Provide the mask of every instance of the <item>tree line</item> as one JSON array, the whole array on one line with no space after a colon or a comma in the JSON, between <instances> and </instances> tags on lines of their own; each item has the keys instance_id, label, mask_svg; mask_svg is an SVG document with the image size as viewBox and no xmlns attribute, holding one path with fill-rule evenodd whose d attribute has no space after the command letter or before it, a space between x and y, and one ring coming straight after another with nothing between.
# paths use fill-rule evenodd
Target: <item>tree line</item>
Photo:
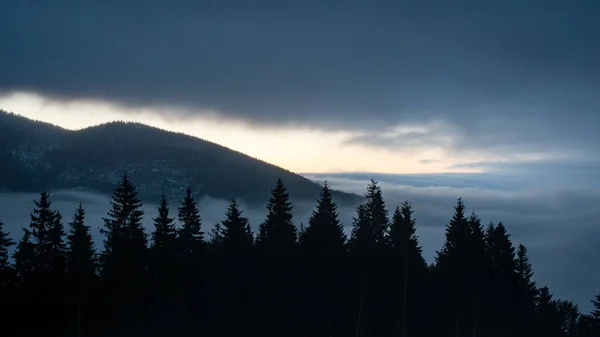
<instances>
[{"instance_id":1,"label":"tree line","mask_svg":"<svg viewBox=\"0 0 600 337\"><path fill-rule=\"evenodd\" d=\"M129 176L124 174L113 193L110 207L100 231L104 238L102 250L95 249L83 206L79 205L66 229L61 213L52 209L49 192L42 192L19 242L12 242L0 221L0 299L2 336L16 336L39 333L49 336L189 336L196 335L324 336L377 337L381 336L526 337L600 336L600 295L593 300L595 311L583 315L572 301L554 299L547 287L538 287L532 279L533 269L523 244L514 245L503 223L483 224L477 213L468 214L462 199L458 200L446 228L446 240L431 266L424 260L416 232L416 222L411 205L406 201L389 213L381 188L375 180L368 185L364 203L357 207L349 237L345 234L330 187L325 183L307 225L296 226L288 193L282 181L277 181L267 205L267 214L255 235L237 201L231 200L223 220L207 235L197 203L189 187L176 212L172 211L165 197L160 200L152 234L148 235L142 225L142 202ZM14 254L9 259L9 248L14 245Z\"/></svg>"}]
</instances>

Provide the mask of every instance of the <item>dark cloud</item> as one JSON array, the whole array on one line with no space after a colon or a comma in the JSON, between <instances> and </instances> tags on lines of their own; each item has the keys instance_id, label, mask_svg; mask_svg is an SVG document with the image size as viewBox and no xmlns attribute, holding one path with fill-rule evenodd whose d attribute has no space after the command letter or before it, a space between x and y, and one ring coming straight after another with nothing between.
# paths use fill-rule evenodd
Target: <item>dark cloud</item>
<instances>
[{"instance_id":1,"label":"dark cloud","mask_svg":"<svg viewBox=\"0 0 600 337\"><path fill-rule=\"evenodd\" d=\"M489 116L507 121L504 126L517 124L510 116L529 124L538 122L541 131L553 133L550 122L560 121L561 127L593 130L589 123L573 120L573 114L581 116L597 109L600 72L600 29L597 23L599 5L597 1L468 1L336 1L260 2L230 1L110 1L87 3L72 1L9 1L3 2L2 13L8 13L0 23L1 74L0 91L31 90L60 98L97 98L129 105L154 105L217 109L225 116L257 123L299 123L323 126L363 128L388 125L393 122L418 122L440 119L455 123L470 132L480 130L482 138L492 127L482 120ZM507 141L492 136L495 143Z\"/></svg>"}]
</instances>

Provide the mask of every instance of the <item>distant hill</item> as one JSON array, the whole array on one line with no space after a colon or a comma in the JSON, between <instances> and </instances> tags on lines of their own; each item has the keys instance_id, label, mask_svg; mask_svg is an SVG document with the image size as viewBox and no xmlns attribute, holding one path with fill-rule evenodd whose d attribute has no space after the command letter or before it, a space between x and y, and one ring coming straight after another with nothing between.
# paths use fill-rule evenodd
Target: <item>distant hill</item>
<instances>
[{"instance_id":1,"label":"distant hill","mask_svg":"<svg viewBox=\"0 0 600 337\"><path fill-rule=\"evenodd\" d=\"M128 172L145 200L156 200L163 191L172 200L179 200L183 196L185 188L189 185L197 194L224 199L241 199L251 204L266 204L271 189L278 177L284 181L294 201L314 201L318 196L320 185L297 174L211 142L180 133L170 132L138 123L122 122L113 122L76 131L67 130L50 124L31 120L21 116L0 110L0 190L30 192L46 189L83 188L109 194L124 171ZM354 194L336 191L334 197L340 205L354 204L362 198Z\"/></svg>"}]
</instances>

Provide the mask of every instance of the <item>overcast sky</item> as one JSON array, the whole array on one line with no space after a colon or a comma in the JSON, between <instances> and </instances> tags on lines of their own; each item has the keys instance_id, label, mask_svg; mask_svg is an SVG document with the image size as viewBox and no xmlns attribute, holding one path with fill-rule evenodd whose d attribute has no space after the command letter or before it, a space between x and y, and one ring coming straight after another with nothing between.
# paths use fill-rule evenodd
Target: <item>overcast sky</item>
<instances>
[{"instance_id":1,"label":"overcast sky","mask_svg":"<svg viewBox=\"0 0 600 337\"><path fill-rule=\"evenodd\" d=\"M74 129L116 119L133 120L202 137L297 172L314 173L358 172L409 173L401 184L426 188L432 184L449 193L445 202L459 196L477 198L481 190L497 192L488 204L503 211L494 212L494 221L516 222L533 242L538 230L555 239L583 240L572 257L566 250L562 259L589 259L599 228L590 207L600 202L594 188L599 187L600 146L600 2L596 0L410 1L225 1L120 1L84 2L72 0L8 0L1 3L0 37L0 108ZM575 293L587 280L574 277L561 285ZM564 247L557 244L555 249L546 248L547 261L559 261L555 254ZM579 260L569 268L585 268L585 262Z\"/></svg>"}]
</instances>

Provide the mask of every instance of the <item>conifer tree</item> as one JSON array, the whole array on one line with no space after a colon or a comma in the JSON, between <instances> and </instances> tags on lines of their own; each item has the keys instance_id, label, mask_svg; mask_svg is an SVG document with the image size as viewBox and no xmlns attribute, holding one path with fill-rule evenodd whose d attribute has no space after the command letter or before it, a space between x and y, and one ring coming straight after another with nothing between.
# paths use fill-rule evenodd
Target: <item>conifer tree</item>
<instances>
[{"instance_id":1,"label":"conifer tree","mask_svg":"<svg viewBox=\"0 0 600 337\"><path fill-rule=\"evenodd\" d=\"M0 219L0 274L1 280L5 280L6 273L11 266L10 266L8 261L9 257L8 250L11 246L15 244L13 240L9 237L9 233L4 231L4 224Z\"/></svg>"},{"instance_id":2,"label":"conifer tree","mask_svg":"<svg viewBox=\"0 0 600 337\"><path fill-rule=\"evenodd\" d=\"M8 249L15 244L13 240L9 237L9 233L4 231L4 225L2 221L0 221L0 303L8 303L9 288L9 284L12 280L13 274L13 266L9 262L9 256Z\"/></svg>"},{"instance_id":3,"label":"conifer tree","mask_svg":"<svg viewBox=\"0 0 600 337\"><path fill-rule=\"evenodd\" d=\"M174 251L177 238L177 230L174 222L175 218L170 217L169 214L170 209L165 195L163 193L158 209L158 217L153 218L155 230L152 234L152 248L159 256L163 256Z\"/></svg>"},{"instance_id":4,"label":"conifer tree","mask_svg":"<svg viewBox=\"0 0 600 337\"><path fill-rule=\"evenodd\" d=\"M71 281L74 286L77 311L77 327L78 335L81 336L83 332L83 327L87 312L86 308L90 307L93 304L92 297L97 289L97 264L96 255L92 238L90 232L90 227L85 225L85 210L80 203L70 223L70 230L67 239L68 252L67 257L67 268Z\"/></svg>"},{"instance_id":5,"label":"conifer tree","mask_svg":"<svg viewBox=\"0 0 600 337\"><path fill-rule=\"evenodd\" d=\"M338 258L345 253L345 247L346 237L337 210L337 204L333 201L332 192L326 181L321 189L321 193L316 208L309 219L308 225L303 236L303 242L305 249L310 250L314 257L319 256L326 259L333 257Z\"/></svg>"},{"instance_id":6,"label":"conifer tree","mask_svg":"<svg viewBox=\"0 0 600 337\"><path fill-rule=\"evenodd\" d=\"M493 331L497 331L506 334L516 335L518 329L518 314L511 309L519 304L519 297L515 294L519 294L519 281L517 273L517 268L515 251L506 228L501 222L496 225L488 227L487 238L487 250L491 265L490 275L491 285L490 283L493 296L490 300L494 305L493 321L490 322L490 327Z\"/></svg>"},{"instance_id":7,"label":"conifer tree","mask_svg":"<svg viewBox=\"0 0 600 337\"><path fill-rule=\"evenodd\" d=\"M177 262L177 247L178 243L177 236L177 230L173 218L169 216L170 210L169 205L163 193L158 208L158 216L153 218L154 226L154 231L152 232L151 255L151 260L149 268L151 270L153 278L153 287L155 295L155 310L159 311L159 307L167 305L168 300L172 298L172 294L175 288L176 270L175 266Z\"/></svg>"},{"instance_id":8,"label":"conifer tree","mask_svg":"<svg viewBox=\"0 0 600 337\"><path fill-rule=\"evenodd\" d=\"M66 260L66 251L64 241L64 233L61 214L51 208L50 194L44 191L40 193L40 199L34 201L35 207L30 216L31 220L25 236L17 249L15 258L18 259L18 271L22 276L21 295L26 298L25 302L31 300L36 301L40 304L31 309L30 314L35 316L44 314L50 323L45 327L53 333L58 333L65 328L65 322L59 318L62 311L66 310L68 302L65 264Z\"/></svg>"},{"instance_id":9,"label":"conifer tree","mask_svg":"<svg viewBox=\"0 0 600 337\"><path fill-rule=\"evenodd\" d=\"M201 217L197 206L197 202L192 195L192 190L188 187L186 190L186 194L181 205L178 209L178 219L182 226L179 230L178 236L180 244L180 248L186 260L192 260L199 257L203 254L204 246L204 233L201 229L202 225Z\"/></svg>"},{"instance_id":10,"label":"conifer tree","mask_svg":"<svg viewBox=\"0 0 600 337\"><path fill-rule=\"evenodd\" d=\"M226 211L226 219L220 223L220 254L219 261L222 268L220 269L225 287L224 292L227 295L221 300L226 302L227 316L242 319L248 315L251 309L249 301L250 295L251 285L250 281L253 273L253 245L254 239L250 228L249 219L243 215L239 205L235 200L231 200Z\"/></svg>"},{"instance_id":11,"label":"conifer tree","mask_svg":"<svg viewBox=\"0 0 600 337\"><path fill-rule=\"evenodd\" d=\"M454 209L454 213L446 228L446 239L441 251L437 251L435 270L441 293L440 295L444 300L439 307L443 311L437 315L443 321L435 325L442 330L438 333L458 335L458 336L471 334L473 329L472 316L468 314L473 303L469 300L473 291L467 286L468 274L470 269L469 258L471 237L471 230L465 216L465 205L460 197Z\"/></svg>"},{"instance_id":12,"label":"conifer tree","mask_svg":"<svg viewBox=\"0 0 600 337\"><path fill-rule=\"evenodd\" d=\"M16 300L15 303L14 312L11 316L15 318L22 317L25 315L29 315L33 312L37 313L41 313L38 307L40 304L39 298L35 295L40 291L39 286L36 282L36 272L34 268L35 264L35 246L31 241L31 232L23 228L24 234L19 242L13 255L15 271L15 290L12 297ZM23 334L32 327L19 325L9 329L13 331L15 336Z\"/></svg>"},{"instance_id":13,"label":"conifer tree","mask_svg":"<svg viewBox=\"0 0 600 337\"><path fill-rule=\"evenodd\" d=\"M211 230L210 235L210 241L209 241L211 248L212 246L213 251L218 251L222 248L223 234L223 229L221 223L216 223ZM220 253L216 254L219 255Z\"/></svg>"},{"instance_id":14,"label":"conifer tree","mask_svg":"<svg viewBox=\"0 0 600 337\"><path fill-rule=\"evenodd\" d=\"M593 307L593 308L589 316L589 321L588 325L589 325L588 329L590 333L590 335L595 336L600 336L600 294L596 294L593 300L591 300Z\"/></svg>"},{"instance_id":15,"label":"conifer tree","mask_svg":"<svg viewBox=\"0 0 600 337\"><path fill-rule=\"evenodd\" d=\"M339 311L342 309L339 304L343 296L339 284L344 281L344 258L346 251L345 243L346 239L345 233L337 211L337 204L333 201L332 192L326 181L322 187L316 208L309 219L308 225L303 232L301 245L304 253L304 270L307 275L304 283L305 299L308 311L311 306L317 306L318 310L313 309L312 322L314 326L312 333L328 334L333 332L336 321L340 319Z\"/></svg>"},{"instance_id":16,"label":"conifer tree","mask_svg":"<svg viewBox=\"0 0 600 337\"><path fill-rule=\"evenodd\" d=\"M391 310L392 318L400 313L402 319L398 319L396 324L391 328L395 332L404 336L407 332L411 335L416 334L419 329L424 331L423 320L419 321L426 301L424 284L427 270L427 266L422 254L422 249L419 244L416 232L416 221L413 216L412 206L406 200L401 207L396 207L392 217L388 240L391 246L389 263L392 267L391 278L395 286L390 289L390 297L394 299L400 310ZM398 327L402 329L400 334Z\"/></svg>"},{"instance_id":17,"label":"conifer tree","mask_svg":"<svg viewBox=\"0 0 600 337\"><path fill-rule=\"evenodd\" d=\"M479 216L473 211L467 219L470 232L470 241L468 246L469 252L468 254L469 260L465 262L470 265L467 277L468 287L472 289L468 299L470 304L469 313L471 318L472 330L473 335L479 335L485 326L485 319L488 315L485 311L487 297L489 293L489 274L488 261L486 253L485 232Z\"/></svg>"},{"instance_id":18,"label":"conifer tree","mask_svg":"<svg viewBox=\"0 0 600 337\"><path fill-rule=\"evenodd\" d=\"M388 212L383 196L381 188L376 180L372 179L367 188L367 192L365 196L367 200L366 205L366 209L374 239L376 243L381 244L385 243L385 238L388 231L389 221Z\"/></svg>"},{"instance_id":19,"label":"conifer tree","mask_svg":"<svg viewBox=\"0 0 600 337\"><path fill-rule=\"evenodd\" d=\"M557 313L559 321L559 329L563 336L568 337L577 336L578 331L578 322L580 315L579 307L571 301L565 300L556 300Z\"/></svg>"},{"instance_id":20,"label":"conifer tree","mask_svg":"<svg viewBox=\"0 0 600 337\"><path fill-rule=\"evenodd\" d=\"M78 288L83 292L85 288L93 285L97 276L97 260L93 240L90 231L90 227L85 224L85 210L80 203L74 214L73 219L70 223L70 230L67 238L68 252L67 269L70 275L77 284Z\"/></svg>"},{"instance_id":21,"label":"conifer tree","mask_svg":"<svg viewBox=\"0 0 600 337\"><path fill-rule=\"evenodd\" d=\"M179 253L179 269L181 273L180 278L183 300L189 310L198 310L197 306L202 302L200 292L206 281L206 246L202 229L202 222L196 199L192 195L192 190L188 187L186 190L186 194L178 210L178 219L181 225L178 231Z\"/></svg>"},{"instance_id":22,"label":"conifer tree","mask_svg":"<svg viewBox=\"0 0 600 337\"><path fill-rule=\"evenodd\" d=\"M35 270L35 245L31 241L31 232L25 229L23 229L24 234L19 242L13 255L15 262L15 269L19 278L21 283L23 283L30 278Z\"/></svg>"},{"instance_id":23,"label":"conifer tree","mask_svg":"<svg viewBox=\"0 0 600 337\"><path fill-rule=\"evenodd\" d=\"M105 289L112 300L119 318L126 319L131 322L143 306L142 300L144 292L145 278L148 260L147 239L142 223L143 212L142 207L142 202L138 196L138 191L131 181L128 174L125 172L112 194L111 208L104 219L104 227L100 230L104 237L104 250L101 255L102 263L102 276L105 285Z\"/></svg>"},{"instance_id":24,"label":"conifer tree","mask_svg":"<svg viewBox=\"0 0 600 337\"><path fill-rule=\"evenodd\" d=\"M365 333L377 335L387 334L389 327L387 316L391 310L385 293L382 288L376 285L386 282L389 277L389 272L386 268L386 262L387 238L389 223L388 213L381 189L376 180L372 179L365 194L366 204L357 206L357 216L354 221L350 244L354 264L358 267L356 278L360 292L358 308L357 333L366 329ZM384 314L376 315L373 308L382 308Z\"/></svg>"},{"instance_id":25,"label":"conifer tree","mask_svg":"<svg viewBox=\"0 0 600 337\"><path fill-rule=\"evenodd\" d=\"M356 215L353 219L352 229L350 239L348 243L350 251L356 256L362 256L363 260L366 256L370 256L374 246L375 246L375 241L368 215L366 205L358 205L356 211Z\"/></svg>"},{"instance_id":26,"label":"conifer tree","mask_svg":"<svg viewBox=\"0 0 600 337\"><path fill-rule=\"evenodd\" d=\"M39 201L34 201L36 207L31 214L31 221L29 226L32 240L35 246L34 251L35 260L33 268L38 272L43 273L47 273L55 271L64 266L62 262L65 250L64 237L65 233L62 224L62 218L59 213L51 209L50 194L44 191L40 195Z\"/></svg>"},{"instance_id":27,"label":"conifer tree","mask_svg":"<svg viewBox=\"0 0 600 337\"><path fill-rule=\"evenodd\" d=\"M519 302L518 306L519 310L519 328L521 336L529 336L533 331L534 327L532 323L535 319L535 299L537 290L536 285L532 278L534 274L532 266L527 255L527 248L522 244L518 245L516 257L516 270L518 279L519 291Z\"/></svg>"},{"instance_id":28,"label":"conifer tree","mask_svg":"<svg viewBox=\"0 0 600 337\"><path fill-rule=\"evenodd\" d=\"M293 207L289 201L289 196L282 180L278 179L274 187L271 191L271 196L267 205L267 214L264 222L260 224L258 236L256 241L257 257L260 261L258 271L261 276L259 290L263 307L279 317L275 316L269 322L265 320L264 324L269 324L274 328L281 328L298 318L296 299L297 295L289 290L299 285L297 246L297 231L293 218L292 211Z\"/></svg>"},{"instance_id":29,"label":"conifer tree","mask_svg":"<svg viewBox=\"0 0 600 337\"><path fill-rule=\"evenodd\" d=\"M221 243L223 247L223 254L236 260L242 259L248 255L252 248L254 239L250 227L248 218L243 216L238 204L234 199L230 203L226 212L226 219L222 221L220 227L222 228L221 235Z\"/></svg>"},{"instance_id":30,"label":"conifer tree","mask_svg":"<svg viewBox=\"0 0 600 337\"><path fill-rule=\"evenodd\" d=\"M558 337L562 335L560 317L558 311L557 301L553 300L553 296L550 292L548 287L543 287L538 290L536 298L536 330L535 328L536 337Z\"/></svg>"},{"instance_id":31,"label":"conifer tree","mask_svg":"<svg viewBox=\"0 0 600 337\"><path fill-rule=\"evenodd\" d=\"M278 179L274 188L271 192L271 196L267 208L268 212L265 221L259 227L259 233L257 239L257 243L263 252L272 252L279 251L279 253L290 254L293 250L297 241L297 230L294 224L292 212L293 207L289 201L289 196L282 180Z\"/></svg>"}]
</instances>

